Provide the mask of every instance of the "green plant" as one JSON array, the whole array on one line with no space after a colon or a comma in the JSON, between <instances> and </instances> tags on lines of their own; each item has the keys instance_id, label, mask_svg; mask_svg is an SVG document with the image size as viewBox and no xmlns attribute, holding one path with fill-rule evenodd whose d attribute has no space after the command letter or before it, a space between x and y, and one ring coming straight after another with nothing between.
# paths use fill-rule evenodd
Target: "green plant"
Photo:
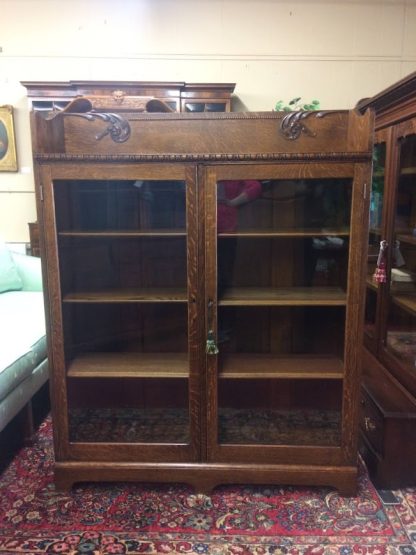
<instances>
[{"instance_id":1,"label":"green plant","mask_svg":"<svg viewBox=\"0 0 416 555\"><path fill-rule=\"evenodd\" d=\"M309 103L305 103L301 102L301 97L295 97L286 104L283 100L279 100L276 104L274 110L277 111L283 111L287 112L298 111L312 111L320 109L320 102L317 100L313 100Z\"/></svg>"}]
</instances>

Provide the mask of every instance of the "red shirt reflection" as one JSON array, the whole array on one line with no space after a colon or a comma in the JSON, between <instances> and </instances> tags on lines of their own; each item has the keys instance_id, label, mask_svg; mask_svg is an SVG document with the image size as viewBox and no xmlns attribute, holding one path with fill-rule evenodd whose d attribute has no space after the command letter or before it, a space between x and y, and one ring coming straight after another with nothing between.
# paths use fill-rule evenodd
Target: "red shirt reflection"
<instances>
[{"instance_id":1,"label":"red shirt reflection","mask_svg":"<svg viewBox=\"0 0 416 555\"><path fill-rule=\"evenodd\" d=\"M238 215L238 207L259 197L261 194L262 187L260 182L256 180L227 180L218 183L217 200L218 200L217 213L217 233L234 231L237 229Z\"/></svg>"}]
</instances>

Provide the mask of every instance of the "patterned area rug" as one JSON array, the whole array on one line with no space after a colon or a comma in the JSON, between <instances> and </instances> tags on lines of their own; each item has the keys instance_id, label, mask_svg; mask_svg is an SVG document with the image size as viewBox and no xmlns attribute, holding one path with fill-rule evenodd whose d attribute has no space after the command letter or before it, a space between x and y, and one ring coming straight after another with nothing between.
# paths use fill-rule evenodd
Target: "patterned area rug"
<instances>
[{"instance_id":1,"label":"patterned area rug","mask_svg":"<svg viewBox=\"0 0 416 555\"><path fill-rule=\"evenodd\" d=\"M225 486L216 488L211 497L196 494L186 485L114 484L82 484L65 494L56 492L53 483L53 454L50 419L41 425L35 446L22 450L0 477L0 554L66 553L75 555L116 553L137 554L171 553L180 554L256 555L271 554L315 555L416 554L416 489L395 492L401 503L396 506L383 506L364 469L361 471L358 497L342 498L334 489L266 486Z\"/></svg>"},{"instance_id":2,"label":"patterned area rug","mask_svg":"<svg viewBox=\"0 0 416 555\"><path fill-rule=\"evenodd\" d=\"M340 445L340 415L338 411L306 410L286 410L232 409L219 409L219 436L222 443L314 445ZM135 409L130 408L114 409L75 409L70 412L69 426L71 441L89 442L91 438L98 442L155 442L189 442L189 417L187 411L179 409L161 409L157 408Z\"/></svg>"}]
</instances>

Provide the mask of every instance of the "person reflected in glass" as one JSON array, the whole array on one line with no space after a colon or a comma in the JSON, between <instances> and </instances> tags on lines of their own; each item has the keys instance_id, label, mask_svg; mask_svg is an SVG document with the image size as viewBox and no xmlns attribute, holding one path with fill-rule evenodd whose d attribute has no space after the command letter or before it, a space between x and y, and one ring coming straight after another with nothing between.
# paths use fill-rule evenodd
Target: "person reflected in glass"
<instances>
[{"instance_id":1,"label":"person reflected in glass","mask_svg":"<svg viewBox=\"0 0 416 555\"><path fill-rule=\"evenodd\" d=\"M218 182L217 197L217 234L230 233L237 231L238 225L238 211L240 207L258 198L262 192L262 186L259 180L228 180ZM233 276L237 245L237 237L231 235L222 237L217 243L218 279L217 294L219 301L224 295L226 290L232 286L233 280ZM219 334L219 342L228 341L232 327L233 315L231 310L228 310L226 315L220 311Z\"/></svg>"},{"instance_id":2,"label":"person reflected in glass","mask_svg":"<svg viewBox=\"0 0 416 555\"><path fill-rule=\"evenodd\" d=\"M218 183L217 198L218 205L217 210L217 229L218 233L236 231L238 224L238 208L247 203L254 200L260 196L262 191L262 187L260 182L256 180L230 180L226 181L222 181Z\"/></svg>"}]
</instances>

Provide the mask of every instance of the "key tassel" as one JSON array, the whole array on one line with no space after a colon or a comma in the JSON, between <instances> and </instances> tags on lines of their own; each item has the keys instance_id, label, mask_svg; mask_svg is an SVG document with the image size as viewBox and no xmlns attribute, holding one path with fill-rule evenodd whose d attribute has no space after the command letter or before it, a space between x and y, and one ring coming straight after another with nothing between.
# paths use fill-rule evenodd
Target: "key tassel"
<instances>
[{"instance_id":1,"label":"key tassel","mask_svg":"<svg viewBox=\"0 0 416 555\"><path fill-rule=\"evenodd\" d=\"M206 344L206 353L209 355L215 355L219 353L219 351L215 341L213 332L211 329L208 333Z\"/></svg>"},{"instance_id":2,"label":"key tassel","mask_svg":"<svg viewBox=\"0 0 416 555\"><path fill-rule=\"evenodd\" d=\"M386 271L386 255L387 243L384 239L380 243L380 248L377 262L377 266L375 271L373 275L373 281L376 283L386 283L387 278Z\"/></svg>"}]
</instances>

